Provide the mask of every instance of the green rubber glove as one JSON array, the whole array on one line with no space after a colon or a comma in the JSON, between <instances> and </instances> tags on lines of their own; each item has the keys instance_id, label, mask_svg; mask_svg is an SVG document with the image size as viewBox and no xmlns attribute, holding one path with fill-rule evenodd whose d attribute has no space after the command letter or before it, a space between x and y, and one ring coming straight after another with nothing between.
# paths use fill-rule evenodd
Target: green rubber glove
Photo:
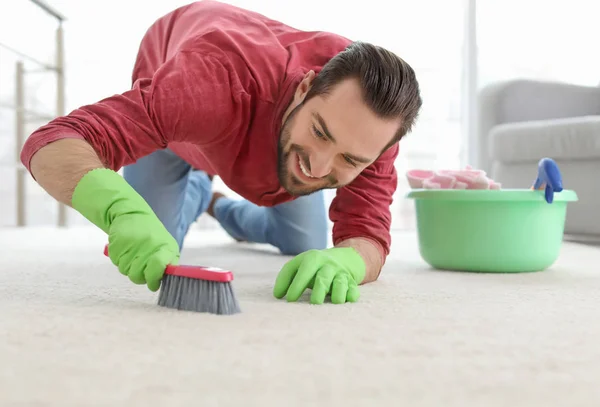
<instances>
[{"instance_id":1,"label":"green rubber glove","mask_svg":"<svg viewBox=\"0 0 600 407\"><path fill-rule=\"evenodd\" d=\"M110 258L122 274L127 276L134 284L146 284L151 291L158 291L167 264L179 264L180 251L177 242L166 229L147 203L118 173L109 169L102 168L93 170L85 174L75 188L72 199L72 206L87 219L108 234L109 245L108 249Z\"/></svg>"},{"instance_id":2,"label":"green rubber glove","mask_svg":"<svg viewBox=\"0 0 600 407\"><path fill-rule=\"evenodd\" d=\"M276 298L280 299L287 295L287 301L292 302L297 301L307 288L312 289L310 300L311 304L322 304L329 293L333 304L338 304L349 302L356 302L360 295L358 285L363 281L366 271L365 262L354 248L333 248L322 250L310 250L298 255L284 265L277 277L274 287L273 293Z\"/></svg>"}]
</instances>

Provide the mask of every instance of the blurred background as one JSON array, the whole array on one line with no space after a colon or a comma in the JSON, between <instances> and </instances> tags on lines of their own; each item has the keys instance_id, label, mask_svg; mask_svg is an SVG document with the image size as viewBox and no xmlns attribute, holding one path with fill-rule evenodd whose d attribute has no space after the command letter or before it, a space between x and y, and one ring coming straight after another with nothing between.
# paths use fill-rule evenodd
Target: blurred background
<instances>
[{"instance_id":1,"label":"blurred background","mask_svg":"<svg viewBox=\"0 0 600 407\"><path fill-rule=\"evenodd\" d=\"M396 52L415 68L421 85L424 102L422 115L413 133L403 142L397 166L400 173L400 182L393 208L395 229L412 229L412 203L402 199L409 188L403 177L408 168L459 168L469 164L484 167L491 164L482 143L488 136L482 133L479 114L482 110L480 91L495 84L524 80L569 85L568 89L596 89L600 82L600 54L597 49L600 27L597 23L597 2L590 0L551 2L539 0L395 0L372 0L358 8L340 0L308 0L290 3L272 0L228 0L231 4L250 9L302 29L334 31L352 39L374 42ZM55 116L129 88L131 71L139 42L149 25L163 14L189 2L174 0L153 2L138 0L106 0L99 2L76 0L49 0L45 2L26 0L2 0L0 9L0 227L26 226L80 225L86 222L71 209L59 214L59 206L24 173L18 159L20 144L33 130ZM201 219L198 227L215 227L210 219ZM64 75L58 75L52 68L64 62ZM525 183L530 184L536 175L527 173ZM17 120L19 112L23 113L22 127ZM527 103L521 100L520 108L527 109ZM21 67L24 73L18 80Z\"/></svg>"}]
</instances>

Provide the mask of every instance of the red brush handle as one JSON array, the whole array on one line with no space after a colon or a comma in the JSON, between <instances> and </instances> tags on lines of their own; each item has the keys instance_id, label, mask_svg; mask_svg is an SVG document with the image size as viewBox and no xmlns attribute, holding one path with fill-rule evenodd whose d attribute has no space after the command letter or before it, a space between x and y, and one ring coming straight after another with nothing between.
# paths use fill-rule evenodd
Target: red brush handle
<instances>
[{"instance_id":1,"label":"red brush handle","mask_svg":"<svg viewBox=\"0 0 600 407\"><path fill-rule=\"evenodd\" d=\"M229 282L233 280L233 274L231 271L213 267L196 266L186 265L168 265L165 270L165 274L182 277L218 282ZM104 255L108 257L108 245L105 245L104 250Z\"/></svg>"}]
</instances>

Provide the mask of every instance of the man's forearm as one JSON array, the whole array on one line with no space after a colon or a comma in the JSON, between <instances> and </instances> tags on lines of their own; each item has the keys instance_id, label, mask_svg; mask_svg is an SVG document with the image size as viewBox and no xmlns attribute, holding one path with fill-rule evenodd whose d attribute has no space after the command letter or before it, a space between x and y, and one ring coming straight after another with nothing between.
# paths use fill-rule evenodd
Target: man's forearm
<instances>
[{"instance_id":1,"label":"man's forearm","mask_svg":"<svg viewBox=\"0 0 600 407\"><path fill-rule=\"evenodd\" d=\"M43 147L33 155L30 166L32 175L41 187L56 200L66 205L71 206L73 191L83 176L92 169L103 168L104 166L96 153L89 143L80 139L67 138L52 142Z\"/></svg>"},{"instance_id":2,"label":"man's forearm","mask_svg":"<svg viewBox=\"0 0 600 407\"><path fill-rule=\"evenodd\" d=\"M358 284L364 284L376 281L379 276L383 263L380 250L372 240L365 238L350 238L337 244L336 247L351 247L358 251L365 262L366 266L366 272L364 280Z\"/></svg>"}]
</instances>

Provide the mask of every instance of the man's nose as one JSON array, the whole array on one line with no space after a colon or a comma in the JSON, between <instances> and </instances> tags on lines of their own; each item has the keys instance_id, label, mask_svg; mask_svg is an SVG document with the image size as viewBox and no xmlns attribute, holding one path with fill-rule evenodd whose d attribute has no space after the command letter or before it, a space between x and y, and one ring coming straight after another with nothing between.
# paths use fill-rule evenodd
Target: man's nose
<instances>
[{"instance_id":1,"label":"man's nose","mask_svg":"<svg viewBox=\"0 0 600 407\"><path fill-rule=\"evenodd\" d=\"M312 176L319 178L325 177L331 173L333 164L333 156L330 154L312 154L309 159L310 161L310 172Z\"/></svg>"}]
</instances>

